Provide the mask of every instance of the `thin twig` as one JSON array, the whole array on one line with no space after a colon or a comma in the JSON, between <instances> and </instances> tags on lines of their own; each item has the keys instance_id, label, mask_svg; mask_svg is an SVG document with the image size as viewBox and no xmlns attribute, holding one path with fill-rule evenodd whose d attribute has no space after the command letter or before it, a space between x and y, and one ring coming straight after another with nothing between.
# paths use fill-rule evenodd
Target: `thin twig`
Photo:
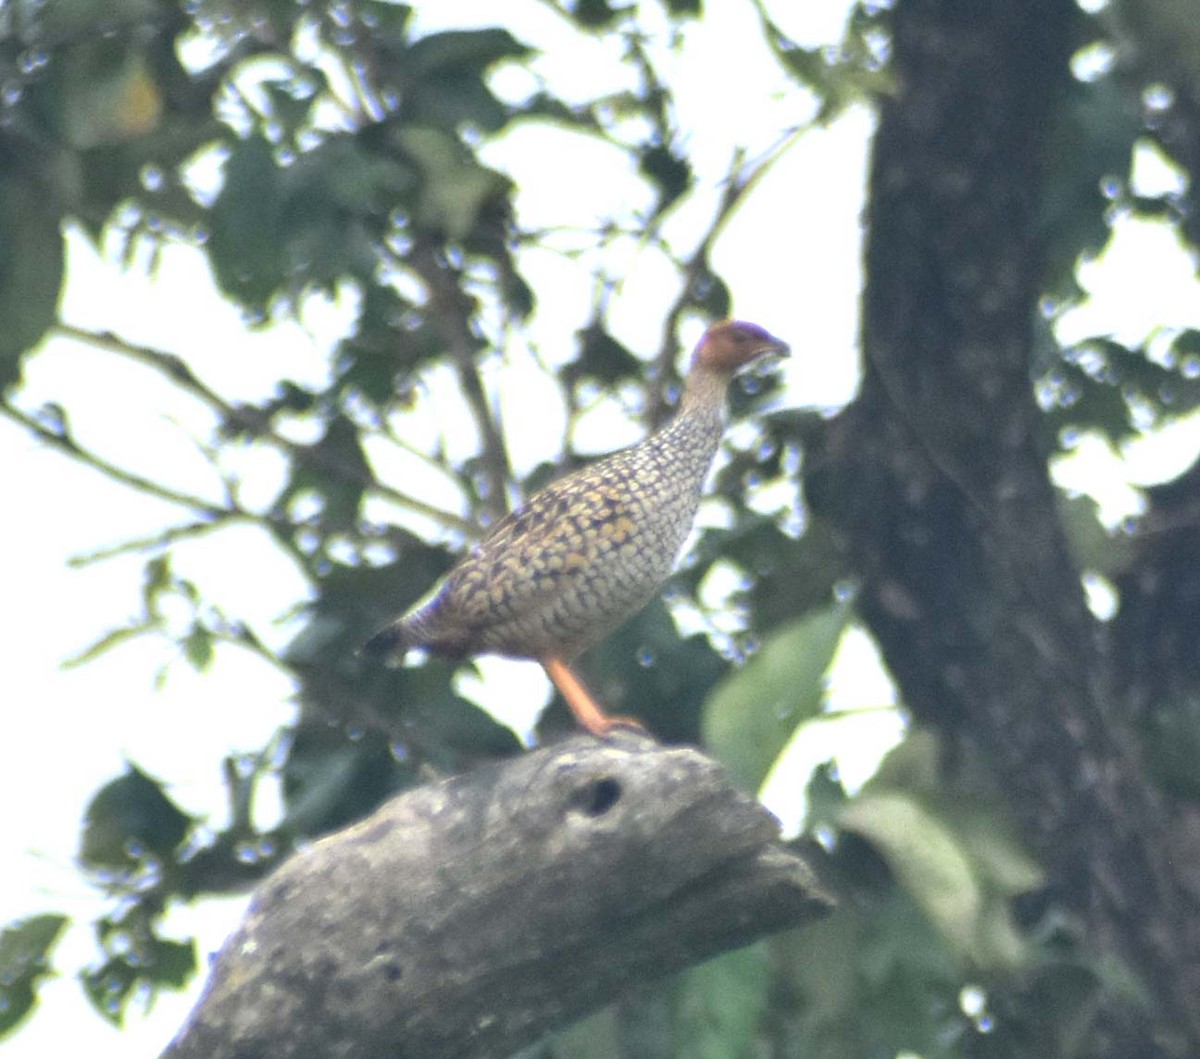
<instances>
[{"instance_id":1,"label":"thin twig","mask_svg":"<svg viewBox=\"0 0 1200 1059\"><path fill-rule=\"evenodd\" d=\"M5 401L0 401L0 413L32 433L41 441L114 480L147 494L190 509L214 519L222 519L234 514L249 514L237 510L216 506L196 496L173 489L161 483L127 470L79 446L65 430L55 430Z\"/></svg>"},{"instance_id":2,"label":"thin twig","mask_svg":"<svg viewBox=\"0 0 1200 1059\"><path fill-rule=\"evenodd\" d=\"M220 518L188 523L171 527L157 533L143 537L133 538L86 553L72 556L68 560L68 566L75 568L81 568L129 553L139 553L156 550L182 540L204 535L239 519L259 521L256 516L234 512L229 512Z\"/></svg>"},{"instance_id":3,"label":"thin twig","mask_svg":"<svg viewBox=\"0 0 1200 1059\"><path fill-rule=\"evenodd\" d=\"M479 535L478 525L460 516L401 492L352 466L330 456L326 449L294 442L272 429L267 420L254 409L243 408L232 404L201 381L183 359L177 355L128 342L109 332L92 332L67 324L60 324L54 329L58 334L125 357L155 369L185 391L198 398L223 417L226 422L240 426L256 438L274 446L301 464L357 483L415 514L430 518L472 540Z\"/></svg>"},{"instance_id":4,"label":"thin twig","mask_svg":"<svg viewBox=\"0 0 1200 1059\"><path fill-rule=\"evenodd\" d=\"M683 282L679 293L664 318L659 350L654 363L654 376L659 382L649 392L647 414L651 428L657 427L669 413L666 402L667 392L665 380L669 379L679 352L678 323L695 298L695 286L707 268L713 247L747 193L754 188L770 168L805 130L804 125L789 130L755 162L747 163L744 148L735 152L713 220L699 243L681 266Z\"/></svg>"},{"instance_id":5,"label":"thin twig","mask_svg":"<svg viewBox=\"0 0 1200 1059\"><path fill-rule=\"evenodd\" d=\"M180 356L130 342L109 331L94 332L66 323L58 323L53 330L57 335L90 345L95 348L118 354L126 358L148 365L165 375L182 389L201 399L227 419L237 421L239 417L239 410L202 382Z\"/></svg>"}]
</instances>

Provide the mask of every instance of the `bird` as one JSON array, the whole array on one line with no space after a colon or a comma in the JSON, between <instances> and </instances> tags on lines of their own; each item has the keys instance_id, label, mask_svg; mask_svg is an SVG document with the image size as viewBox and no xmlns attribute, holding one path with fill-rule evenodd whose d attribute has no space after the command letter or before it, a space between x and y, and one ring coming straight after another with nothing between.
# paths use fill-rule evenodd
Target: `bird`
<instances>
[{"instance_id":1,"label":"bird","mask_svg":"<svg viewBox=\"0 0 1200 1059\"><path fill-rule=\"evenodd\" d=\"M580 726L601 738L619 726L642 727L635 719L606 714L571 668L574 659L648 604L667 580L691 529L707 476L725 430L727 393L733 377L742 368L768 355L787 356L788 345L753 323L725 319L709 326L694 349L677 412L666 424L639 443L609 455L551 482L498 522L450 570L427 602L384 626L360 648L361 655L395 666L415 647L455 660L489 653L540 662Z\"/></svg>"}]
</instances>

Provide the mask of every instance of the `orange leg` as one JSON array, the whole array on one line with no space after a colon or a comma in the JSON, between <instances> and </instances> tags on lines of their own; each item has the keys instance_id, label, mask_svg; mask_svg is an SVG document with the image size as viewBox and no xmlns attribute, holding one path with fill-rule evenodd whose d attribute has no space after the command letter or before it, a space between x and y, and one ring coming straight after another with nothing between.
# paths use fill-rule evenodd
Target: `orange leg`
<instances>
[{"instance_id":1,"label":"orange leg","mask_svg":"<svg viewBox=\"0 0 1200 1059\"><path fill-rule=\"evenodd\" d=\"M540 660L545 671L561 694L576 720L588 731L597 736L606 736L614 727L630 727L642 730L642 725L632 718L611 716L605 713L569 666L559 658L549 657Z\"/></svg>"}]
</instances>

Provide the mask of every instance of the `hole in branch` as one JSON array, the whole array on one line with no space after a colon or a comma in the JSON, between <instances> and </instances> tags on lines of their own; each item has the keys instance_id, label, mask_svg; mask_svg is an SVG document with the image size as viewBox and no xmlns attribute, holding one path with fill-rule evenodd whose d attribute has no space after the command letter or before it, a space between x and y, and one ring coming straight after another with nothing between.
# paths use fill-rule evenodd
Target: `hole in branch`
<instances>
[{"instance_id":1,"label":"hole in branch","mask_svg":"<svg viewBox=\"0 0 1200 1059\"><path fill-rule=\"evenodd\" d=\"M621 795L620 783L615 779L608 776L591 781L573 792L571 807L591 817L600 817L616 805Z\"/></svg>"}]
</instances>

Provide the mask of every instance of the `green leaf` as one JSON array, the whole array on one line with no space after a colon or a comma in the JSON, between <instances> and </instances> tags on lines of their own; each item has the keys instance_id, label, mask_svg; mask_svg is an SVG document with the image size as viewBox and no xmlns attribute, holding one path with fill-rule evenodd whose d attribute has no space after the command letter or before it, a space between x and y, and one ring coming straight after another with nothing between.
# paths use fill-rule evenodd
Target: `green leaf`
<instances>
[{"instance_id":1,"label":"green leaf","mask_svg":"<svg viewBox=\"0 0 1200 1059\"><path fill-rule=\"evenodd\" d=\"M970 791L948 789L940 771L940 749L935 731L916 727L887 756L862 793L832 811L835 824L860 835L879 851L902 887L909 892L953 949L982 968L1012 969L1026 956L1026 945L1012 918L1009 898L1042 886L1044 879L1040 866L1029 857L999 803Z\"/></svg>"},{"instance_id":2,"label":"green leaf","mask_svg":"<svg viewBox=\"0 0 1200 1059\"><path fill-rule=\"evenodd\" d=\"M429 763L444 771L460 771L472 760L499 758L519 753L522 746L511 729L495 720L490 714L455 692L451 680L454 666L442 660L430 659L424 665L391 671L398 689L396 701L401 704L401 711L406 723L412 725L430 745L426 749Z\"/></svg>"},{"instance_id":3,"label":"green leaf","mask_svg":"<svg viewBox=\"0 0 1200 1059\"><path fill-rule=\"evenodd\" d=\"M184 654L188 662L199 672L203 672L210 666L214 656L214 648L213 637L210 631L198 623L193 625L190 631L183 641Z\"/></svg>"},{"instance_id":4,"label":"green leaf","mask_svg":"<svg viewBox=\"0 0 1200 1059\"><path fill-rule=\"evenodd\" d=\"M877 36L879 29L869 23L876 21L865 12L865 5L856 5L852 12L846 34L840 46L832 51L822 47L804 48L788 36L760 10L760 17L765 39L783 69L821 101L815 121L828 124L848 107L865 99L875 99L888 93L891 87L888 67L881 68L872 58L874 48L865 41Z\"/></svg>"},{"instance_id":5,"label":"green leaf","mask_svg":"<svg viewBox=\"0 0 1200 1059\"><path fill-rule=\"evenodd\" d=\"M819 765L813 770L806 787L805 798L807 809L802 829L805 834L812 834L820 828L828 828L834 825L837 811L847 800L847 794L840 780L834 762L826 762Z\"/></svg>"},{"instance_id":6,"label":"green leaf","mask_svg":"<svg viewBox=\"0 0 1200 1059\"><path fill-rule=\"evenodd\" d=\"M1045 875L1041 867L1030 855L997 805L976 799L958 797L949 799L945 810L962 846L976 866L976 871L987 883L989 888L1006 897L1016 896L1041 887L1045 881Z\"/></svg>"},{"instance_id":7,"label":"green leaf","mask_svg":"<svg viewBox=\"0 0 1200 1059\"><path fill-rule=\"evenodd\" d=\"M1042 403L1047 406L1046 423L1052 431L1097 430L1116 444L1165 419L1185 415L1200 405L1200 373L1196 372L1195 355L1188 352L1187 332L1182 332L1174 341L1165 363L1161 363L1144 348L1129 348L1107 337L1092 337L1065 351L1052 350L1040 352L1048 367L1040 373L1038 386Z\"/></svg>"},{"instance_id":8,"label":"green leaf","mask_svg":"<svg viewBox=\"0 0 1200 1059\"><path fill-rule=\"evenodd\" d=\"M0 1036L5 1035L23 1021L35 1004L38 981L52 973L48 961L49 952L57 941L68 921L66 916L54 914L44 914L25 919L7 926L0 934Z\"/></svg>"},{"instance_id":9,"label":"green leaf","mask_svg":"<svg viewBox=\"0 0 1200 1059\"><path fill-rule=\"evenodd\" d=\"M772 1036L776 1055L841 1059L848 1056L891 1056L906 1052L941 1059L966 1055L958 1045L967 1024L956 1001L964 983L962 958L894 875L889 878L873 846L848 833L830 852L827 869L832 876L844 880L853 898L843 901L831 916L771 940L776 975L773 995L786 1004L787 1016L771 1027L782 1031L782 1037ZM836 792L825 800L830 813L845 799Z\"/></svg>"},{"instance_id":10,"label":"green leaf","mask_svg":"<svg viewBox=\"0 0 1200 1059\"><path fill-rule=\"evenodd\" d=\"M103 918L96 923L97 942L107 958L100 966L85 969L81 975L86 994L98 1012L116 1025L121 1025L131 1001L141 993L148 993L150 1000L161 987L178 989L186 985L197 969L196 948L193 940L181 941L159 937L156 931L156 918L159 912L144 902L133 902L119 916Z\"/></svg>"},{"instance_id":11,"label":"green leaf","mask_svg":"<svg viewBox=\"0 0 1200 1059\"><path fill-rule=\"evenodd\" d=\"M1075 267L1081 254L1099 252L1111 235L1105 212L1111 207L1101 190L1106 179L1127 180L1135 140L1145 131L1139 94L1117 76L1106 76L1085 82L1072 78L1066 91L1060 95L1047 140L1059 146L1048 155L1039 203L1038 231L1043 267L1040 289L1070 296L1076 289Z\"/></svg>"},{"instance_id":12,"label":"green leaf","mask_svg":"<svg viewBox=\"0 0 1200 1059\"><path fill-rule=\"evenodd\" d=\"M737 782L755 792L800 722L819 713L824 695L824 677L851 615L845 606L835 606L811 613L771 634L742 668L726 677L713 691L705 704L702 728L705 746L728 768Z\"/></svg>"},{"instance_id":13,"label":"green leaf","mask_svg":"<svg viewBox=\"0 0 1200 1059\"><path fill-rule=\"evenodd\" d=\"M726 282L705 264L701 268L692 284L691 296L698 307L711 317L718 319L727 317L731 314L732 304L732 294Z\"/></svg>"},{"instance_id":14,"label":"green leaf","mask_svg":"<svg viewBox=\"0 0 1200 1059\"><path fill-rule=\"evenodd\" d=\"M838 825L867 839L882 855L903 887L909 892L941 932L963 952L971 949L984 901L984 897L972 863L953 831L915 798L905 794L864 792L841 808L837 814Z\"/></svg>"},{"instance_id":15,"label":"green leaf","mask_svg":"<svg viewBox=\"0 0 1200 1059\"><path fill-rule=\"evenodd\" d=\"M601 321L593 320L588 326L578 332L580 346L579 355L563 368L562 375L566 385L572 385L582 378L592 378L604 385L611 386L626 379L640 378L643 371L643 364L626 346L616 340L604 327Z\"/></svg>"},{"instance_id":16,"label":"green leaf","mask_svg":"<svg viewBox=\"0 0 1200 1059\"><path fill-rule=\"evenodd\" d=\"M454 134L463 123L470 123L484 131L497 132L509 119L509 110L492 93L484 79L489 67L505 59L520 59L531 50L504 28L491 27L484 29L435 33L420 39L403 52L400 86L405 118L409 124L435 127Z\"/></svg>"},{"instance_id":17,"label":"green leaf","mask_svg":"<svg viewBox=\"0 0 1200 1059\"><path fill-rule=\"evenodd\" d=\"M63 280L64 252L58 209L54 197L32 180L11 173L0 180L0 352L0 391L20 378L19 357L39 342L57 319L58 301Z\"/></svg>"},{"instance_id":18,"label":"green leaf","mask_svg":"<svg viewBox=\"0 0 1200 1059\"><path fill-rule=\"evenodd\" d=\"M449 73L415 85L410 92L407 109L413 122L455 133L463 125L468 123L480 130L491 133L500 131L510 118L509 109L492 93L478 73Z\"/></svg>"},{"instance_id":19,"label":"green leaf","mask_svg":"<svg viewBox=\"0 0 1200 1059\"><path fill-rule=\"evenodd\" d=\"M1061 436L1082 430L1095 430L1105 435L1116 444L1133 436L1135 429L1131 420L1129 403L1118 386L1091 379L1070 364L1061 371L1063 375L1070 376L1073 396L1069 405L1052 407L1046 414L1048 426Z\"/></svg>"},{"instance_id":20,"label":"green leaf","mask_svg":"<svg viewBox=\"0 0 1200 1059\"><path fill-rule=\"evenodd\" d=\"M657 216L671 207L691 186L693 179L692 167L686 158L679 157L666 146L660 144L647 147L641 153L639 160L639 171L657 187L658 197L652 215Z\"/></svg>"},{"instance_id":21,"label":"green leaf","mask_svg":"<svg viewBox=\"0 0 1200 1059\"><path fill-rule=\"evenodd\" d=\"M408 28L413 12L411 5L395 2L395 0L359 0L359 6L364 11L363 22L367 21L368 17L375 27L372 34L373 40L385 43L391 49L406 48L408 41Z\"/></svg>"},{"instance_id":22,"label":"green leaf","mask_svg":"<svg viewBox=\"0 0 1200 1059\"><path fill-rule=\"evenodd\" d=\"M941 754L939 739L934 731L926 727L912 727L902 741L885 755L870 783L870 790L927 795L936 795L941 789L942 781L939 769Z\"/></svg>"},{"instance_id":23,"label":"green leaf","mask_svg":"<svg viewBox=\"0 0 1200 1059\"><path fill-rule=\"evenodd\" d=\"M273 147L259 135L233 143L224 170L224 182L211 210L211 232L208 248L216 277L223 291L251 306L261 307L286 280L281 249L281 234L284 204L281 173L275 161Z\"/></svg>"},{"instance_id":24,"label":"green leaf","mask_svg":"<svg viewBox=\"0 0 1200 1059\"><path fill-rule=\"evenodd\" d=\"M390 287L372 283L364 287L357 331L339 344L337 358L340 384L380 409L389 407L397 396L397 379L415 370L421 363L442 351L433 328L425 324L410 330L405 321L417 318L413 305Z\"/></svg>"},{"instance_id":25,"label":"green leaf","mask_svg":"<svg viewBox=\"0 0 1200 1059\"><path fill-rule=\"evenodd\" d=\"M480 29L442 32L428 35L415 42L408 51L409 68L405 72L417 80L443 74L448 70L464 68L481 72L494 63L506 59L519 59L529 54L531 49L506 29L498 27Z\"/></svg>"},{"instance_id":26,"label":"green leaf","mask_svg":"<svg viewBox=\"0 0 1200 1059\"><path fill-rule=\"evenodd\" d=\"M187 985L198 968L195 940L183 941L154 937L142 958L141 967L144 977L158 985L179 989Z\"/></svg>"},{"instance_id":27,"label":"green leaf","mask_svg":"<svg viewBox=\"0 0 1200 1059\"><path fill-rule=\"evenodd\" d=\"M859 1005L858 979L864 928L863 916L852 909L840 909L832 915L769 940L781 980L787 981L797 995L797 1008L807 1021L829 1029L850 1022ZM857 1049L846 1048L844 1054L855 1054Z\"/></svg>"},{"instance_id":28,"label":"green leaf","mask_svg":"<svg viewBox=\"0 0 1200 1059\"><path fill-rule=\"evenodd\" d=\"M111 959L98 968L89 968L81 973L81 979L87 996L96 1011L114 1025L121 1026L125 1008L136 981L134 969L125 960Z\"/></svg>"},{"instance_id":29,"label":"green leaf","mask_svg":"<svg viewBox=\"0 0 1200 1059\"><path fill-rule=\"evenodd\" d=\"M411 167L393 157L366 149L363 143L348 136L336 136L302 155L290 170L287 185L289 233L293 237L311 225L315 215L341 216L345 214L364 216L388 211L398 203L406 202L416 183L416 174Z\"/></svg>"},{"instance_id":30,"label":"green leaf","mask_svg":"<svg viewBox=\"0 0 1200 1059\"><path fill-rule=\"evenodd\" d=\"M417 209L419 222L432 229L444 231L450 239L463 239L474 226L485 204L508 189L508 180L499 174L478 164L460 142L446 133L436 129L411 126L403 128L398 135L402 145L421 169L424 179L419 196Z\"/></svg>"},{"instance_id":31,"label":"green leaf","mask_svg":"<svg viewBox=\"0 0 1200 1059\"><path fill-rule=\"evenodd\" d=\"M76 0L76 2L49 5L45 10L14 13L14 28L21 27L24 44L32 44L38 41L80 41L111 34L114 27L122 25L136 25L147 19L152 19L158 10L154 0Z\"/></svg>"},{"instance_id":32,"label":"green leaf","mask_svg":"<svg viewBox=\"0 0 1200 1059\"><path fill-rule=\"evenodd\" d=\"M194 820L169 799L158 782L131 764L125 774L102 787L93 798L86 810L80 857L88 868L124 870L134 867L148 854L164 860L171 858L190 830Z\"/></svg>"},{"instance_id":33,"label":"green leaf","mask_svg":"<svg viewBox=\"0 0 1200 1059\"><path fill-rule=\"evenodd\" d=\"M767 1011L770 979L770 951L764 942L723 955L685 972L679 981L675 1004L677 1054L692 1059L747 1059L761 1053L760 1038L762 1023Z\"/></svg>"},{"instance_id":34,"label":"green leaf","mask_svg":"<svg viewBox=\"0 0 1200 1059\"><path fill-rule=\"evenodd\" d=\"M383 798L415 780L411 768L398 762L385 742L372 733L357 735L315 720L298 726L293 735L283 771L283 787L287 811L279 831L294 836L310 836L329 831L368 814Z\"/></svg>"},{"instance_id":35,"label":"green leaf","mask_svg":"<svg viewBox=\"0 0 1200 1059\"><path fill-rule=\"evenodd\" d=\"M295 75L283 75L279 81L265 80L260 87L268 98L270 114L282 128L292 133L309 122L309 115L319 96L315 91L299 90Z\"/></svg>"},{"instance_id":36,"label":"green leaf","mask_svg":"<svg viewBox=\"0 0 1200 1059\"><path fill-rule=\"evenodd\" d=\"M146 562L143 572L142 593L144 606L147 613L155 613L157 597L161 594L170 590L174 580L169 555L162 555L150 559Z\"/></svg>"},{"instance_id":37,"label":"green leaf","mask_svg":"<svg viewBox=\"0 0 1200 1059\"><path fill-rule=\"evenodd\" d=\"M836 585L847 573L847 565L843 548L830 520L814 516L810 518L799 540L781 530L776 518L749 512L739 517L733 527L703 532L695 550L697 564L685 574L694 587L714 561L725 558L737 563L752 579L745 596L757 626L766 629L826 608Z\"/></svg>"},{"instance_id":38,"label":"green leaf","mask_svg":"<svg viewBox=\"0 0 1200 1059\"><path fill-rule=\"evenodd\" d=\"M592 29L604 28L632 13L634 7L634 3L616 4L610 3L609 0L568 0L567 7L568 12L581 27Z\"/></svg>"},{"instance_id":39,"label":"green leaf","mask_svg":"<svg viewBox=\"0 0 1200 1059\"><path fill-rule=\"evenodd\" d=\"M309 447L317 464L329 470L317 475L306 467L295 467L293 480L281 496L280 503L286 503L308 486L319 492L324 500L319 521L326 532L340 530L353 531L358 527L360 508L366 485L372 478L358 429L350 419L338 413L329 420L322 438Z\"/></svg>"},{"instance_id":40,"label":"green leaf","mask_svg":"<svg viewBox=\"0 0 1200 1059\"><path fill-rule=\"evenodd\" d=\"M976 967L1000 972L1011 971L1021 966L1029 957L1030 948L1015 921L1009 900L1002 895L987 893L967 953Z\"/></svg>"}]
</instances>

